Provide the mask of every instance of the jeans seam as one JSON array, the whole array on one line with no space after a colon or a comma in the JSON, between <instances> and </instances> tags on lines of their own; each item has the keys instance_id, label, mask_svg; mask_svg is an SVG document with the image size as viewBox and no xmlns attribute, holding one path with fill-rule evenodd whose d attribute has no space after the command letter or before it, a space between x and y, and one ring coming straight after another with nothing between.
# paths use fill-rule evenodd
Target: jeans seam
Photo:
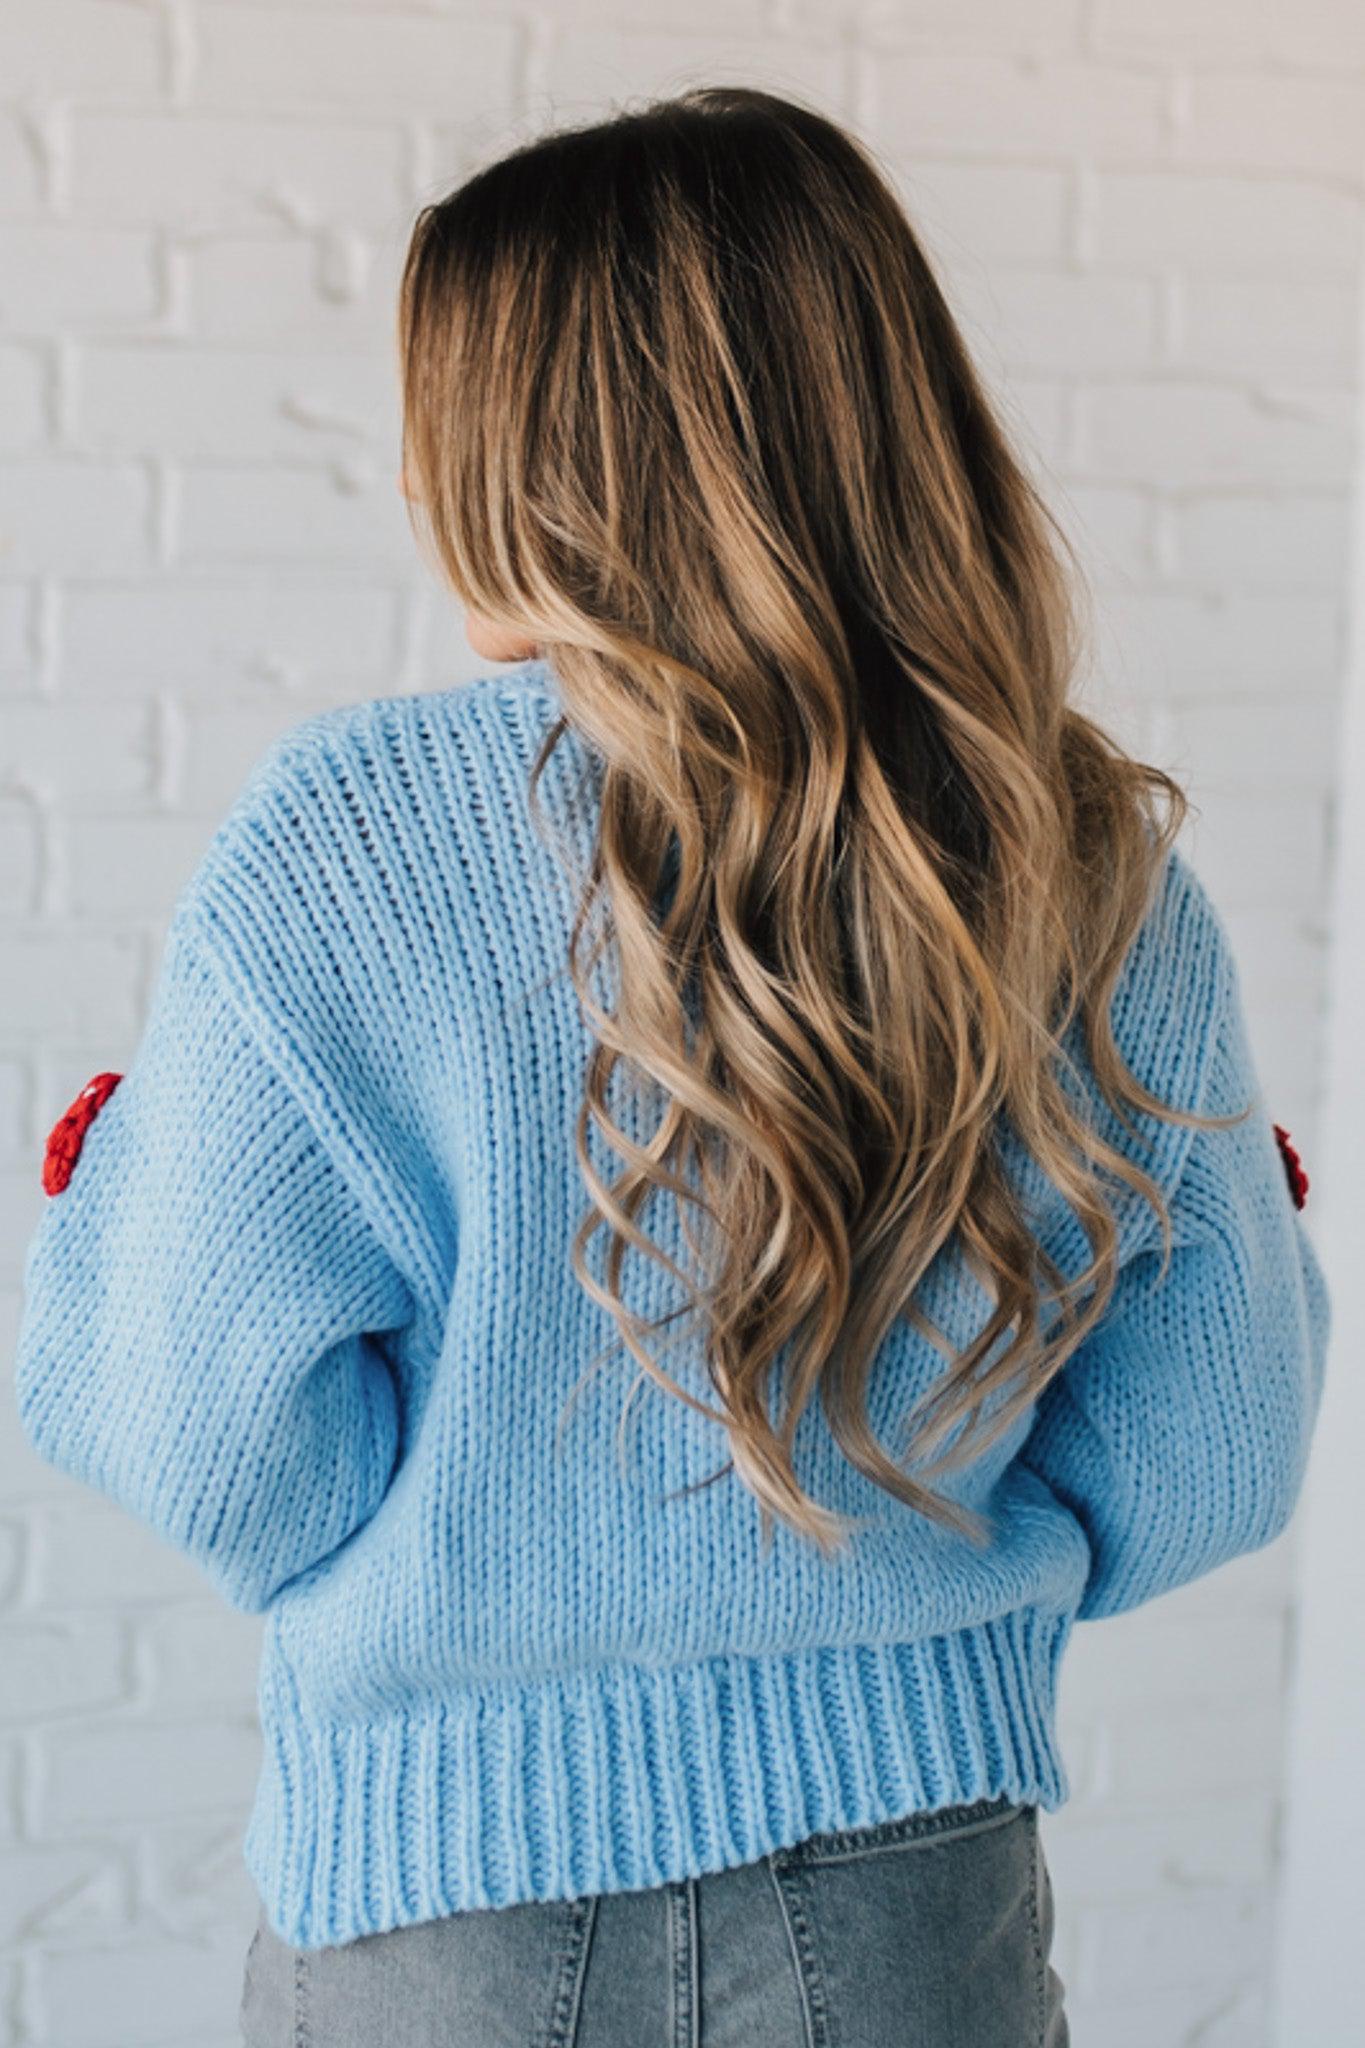
<instances>
[{"instance_id":1,"label":"jeans seam","mask_svg":"<svg viewBox=\"0 0 1365 2048\"><path fill-rule=\"evenodd\" d=\"M311 2036L311 2024L308 2010L309 2000L308 1960L306 1951L295 1947L293 1968L294 1986L294 2048L310 2048Z\"/></svg>"},{"instance_id":2,"label":"jeans seam","mask_svg":"<svg viewBox=\"0 0 1365 2048\"><path fill-rule=\"evenodd\" d=\"M786 1867L820 1867L831 1863L857 1860L876 1855L903 1851L941 1848L1017 1821L1022 1813L1031 1809L1016 1803L1003 1812L987 1815L973 1822L910 1833L898 1839L878 1840L824 1851L811 1846L813 1837L788 1849L774 1852Z\"/></svg>"},{"instance_id":3,"label":"jeans seam","mask_svg":"<svg viewBox=\"0 0 1365 2048\"><path fill-rule=\"evenodd\" d=\"M828 1995L814 1940L810 1916L800 1892L800 1878L794 1867L781 1865L775 1855L769 1854L765 1861L777 1898L792 1957L805 2034L805 2048L832 2048Z\"/></svg>"},{"instance_id":4,"label":"jeans seam","mask_svg":"<svg viewBox=\"0 0 1365 2048\"><path fill-rule=\"evenodd\" d=\"M1047 2017L1047 1978L1042 1944L1039 1903L1039 1865L1041 1846L1036 1808L1032 1809L1030 1821L1032 1854L1030 1860L1029 1906L1031 1933L1035 1964L1037 2011L1037 2048L1045 2048Z\"/></svg>"},{"instance_id":5,"label":"jeans seam","mask_svg":"<svg viewBox=\"0 0 1365 2048\"><path fill-rule=\"evenodd\" d=\"M671 2048L700 2048L696 1880L690 1877L668 1884L665 1889L665 1906L668 1930L670 1971L670 2022Z\"/></svg>"},{"instance_id":6,"label":"jeans seam","mask_svg":"<svg viewBox=\"0 0 1365 2048\"><path fill-rule=\"evenodd\" d=\"M862 1849L871 1838L883 1838L896 1843L945 1838L982 1823L990 1824L1015 1817L1025 1802L1004 1794L993 1794L968 1803L912 1810L874 1822L815 1831L773 1853L796 1859L808 1850L818 1854Z\"/></svg>"},{"instance_id":7,"label":"jeans seam","mask_svg":"<svg viewBox=\"0 0 1365 2048\"><path fill-rule=\"evenodd\" d=\"M549 2028L546 2038L547 2048L574 2048L578 2029L586 1967L596 1923L598 1900L594 1894L569 1902L567 1934L560 1956Z\"/></svg>"}]
</instances>

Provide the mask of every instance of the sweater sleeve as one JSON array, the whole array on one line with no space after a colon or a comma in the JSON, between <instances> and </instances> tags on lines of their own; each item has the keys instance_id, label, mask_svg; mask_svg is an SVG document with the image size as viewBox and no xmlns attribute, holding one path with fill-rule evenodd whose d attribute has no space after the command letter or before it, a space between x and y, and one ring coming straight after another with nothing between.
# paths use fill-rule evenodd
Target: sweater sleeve
<instances>
[{"instance_id":1,"label":"sweater sleeve","mask_svg":"<svg viewBox=\"0 0 1365 2048\"><path fill-rule=\"evenodd\" d=\"M412 1296L290 1089L243 1022L223 971L189 916L173 919L144 1033L132 1063L90 1120L65 1183L50 1195L24 1261L16 1386L21 1427L41 1458L122 1505L197 1562L233 1607L264 1612L288 1580L329 1555L369 1519L384 1495L398 1455L400 1407L383 1340L412 1318Z\"/></svg>"},{"instance_id":2,"label":"sweater sleeve","mask_svg":"<svg viewBox=\"0 0 1365 2048\"><path fill-rule=\"evenodd\" d=\"M1104 1318L1045 1389L1020 1456L1080 1521L1092 1550L1078 1619L1117 1615L1266 1544L1287 1526L1300 1490L1322 1390L1331 1311L1323 1270L1298 1210L1250 1049L1236 965L1215 922L1223 958L1201 1109L1220 1114L1251 1105L1242 1123L1219 1130L1198 1129L1188 1142L1169 1204L1173 1234L1170 1264L1160 1280L1162 1246L1157 1222L1123 1264Z\"/></svg>"}]
</instances>

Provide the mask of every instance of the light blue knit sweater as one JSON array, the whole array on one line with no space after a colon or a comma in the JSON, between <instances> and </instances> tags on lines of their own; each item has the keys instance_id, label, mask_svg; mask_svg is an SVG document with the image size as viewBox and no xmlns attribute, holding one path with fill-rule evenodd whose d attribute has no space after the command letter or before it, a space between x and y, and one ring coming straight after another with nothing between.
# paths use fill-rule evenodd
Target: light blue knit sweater
<instances>
[{"instance_id":1,"label":"light blue knit sweater","mask_svg":"<svg viewBox=\"0 0 1365 2048\"><path fill-rule=\"evenodd\" d=\"M539 662L433 694L380 699L302 720L264 753L178 900L145 1033L128 1072L91 1119L67 1185L49 1197L27 1257L16 1391L25 1434L44 1459L113 1498L198 1562L228 1603L266 1616L259 1693L265 1760L243 1850L273 1928L306 1949L472 1907L641 1887L741 1863L809 1834L1001 1792L1054 1809L1070 1792L1053 1725L1059 1664L1073 1621L1127 1610L1275 1537L1295 1505L1320 1394L1330 1306L1254 1073L1226 932L1188 863L1172 855L1111 1011L1124 1057L1151 1088L1190 1107L1257 1106L1236 1130L1210 1134L1138 1117L1151 1151L1098 1108L1105 1134L1152 1170L1172 1200L1178 1249L1160 1289L1157 1223L1136 1196L1125 1209L1119 1290L1106 1320L1013 1431L945 1486L994 1519L995 1542L982 1551L894 1502L848 1466L814 1407L796 1439L800 1474L818 1499L868 1520L844 1558L830 1562L781 1524L765 1559L756 1501L733 1475L693 1491L727 1456L716 1426L661 1390L636 1398L619 1458L614 1435L634 1366L620 1349L589 1378L555 1443L565 1400L616 1328L571 1275L567 1248L586 1201L573 1143L588 1034L562 962L575 892L527 810L526 774L559 701L553 672ZM871 1389L872 1420L886 1442L943 1359L908 1323L888 1337ZM549 812L586 860L596 764L570 729L542 785ZM934 1267L925 1306L965 1344L987 1305L951 1250ZM1065 1270L1088 1257L1075 1217L1023 1159L1019 1189ZM647 1317L681 1300L655 1261L626 1259L625 1299ZM685 1263L678 1211L655 1200L643 1225ZM670 1349L667 1366L709 1399L698 1360ZM594 1132L599 1171L618 1163Z\"/></svg>"}]
</instances>

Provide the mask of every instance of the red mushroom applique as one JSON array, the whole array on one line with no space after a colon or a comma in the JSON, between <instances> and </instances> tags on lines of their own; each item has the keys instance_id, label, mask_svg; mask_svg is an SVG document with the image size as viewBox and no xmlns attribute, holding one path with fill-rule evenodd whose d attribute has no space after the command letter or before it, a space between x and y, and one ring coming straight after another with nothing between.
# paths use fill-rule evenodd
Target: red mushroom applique
<instances>
[{"instance_id":1,"label":"red mushroom applique","mask_svg":"<svg viewBox=\"0 0 1365 2048\"><path fill-rule=\"evenodd\" d=\"M1273 1129L1281 1153L1295 1209L1304 1208L1309 1185L1309 1179L1304 1169L1298 1152L1291 1142L1289 1132L1281 1124L1275 1123Z\"/></svg>"},{"instance_id":2,"label":"red mushroom applique","mask_svg":"<svg viewBox=\"0 0 1365 2048\"><path fill-rule=\"evenodd\" d=\"M119 1072L106 1071L97 1074L86 1084L52 1129L47 1140L42 1173L42 1185L47 1195L55 1195L66 1187L89 1126L122 1078Z\"/></svg>"}]
</instances>

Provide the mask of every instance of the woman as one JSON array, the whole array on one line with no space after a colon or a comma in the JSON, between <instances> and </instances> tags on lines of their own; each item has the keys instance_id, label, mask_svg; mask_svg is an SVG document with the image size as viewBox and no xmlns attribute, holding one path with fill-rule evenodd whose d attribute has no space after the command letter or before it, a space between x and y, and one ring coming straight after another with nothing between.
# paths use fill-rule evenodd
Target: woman
<instances>
[{"instance_id":1,"label":"woman","mask_svg":"<svg viewBox=\"0 0 1365 2048\"><path fill-rule=\"evenodd\" d=\"M28 1257L18 1396L35 1447L137 1512L201 1563L228 1602L266 1617L260 1695L266 1759L244 1849L263 1904L242 1990L247 2048L516 2044L1008 2048L1067 2040L1039 1818L1069 1794L1054 1727L1058 1669L1073 1623L1127 1610L1272 1539L1293 1511L1320 1394L1329 1303L1298 1209L1307 1180L1260 1098L1227 931L1175 841L1186 802L1169 776L1126 755L1068 700L1077 658L1064 547L1002 434L912 229L869 155L820 114L762 91L697 90L522 146L419 214L399 299L405 489L482 655L512 668L450 689L347 706L291 727L260 761L176 906L148 1030L129 1074L97 1076L52 1135L48 1212Z\"/></svg>"}]
</instances>

